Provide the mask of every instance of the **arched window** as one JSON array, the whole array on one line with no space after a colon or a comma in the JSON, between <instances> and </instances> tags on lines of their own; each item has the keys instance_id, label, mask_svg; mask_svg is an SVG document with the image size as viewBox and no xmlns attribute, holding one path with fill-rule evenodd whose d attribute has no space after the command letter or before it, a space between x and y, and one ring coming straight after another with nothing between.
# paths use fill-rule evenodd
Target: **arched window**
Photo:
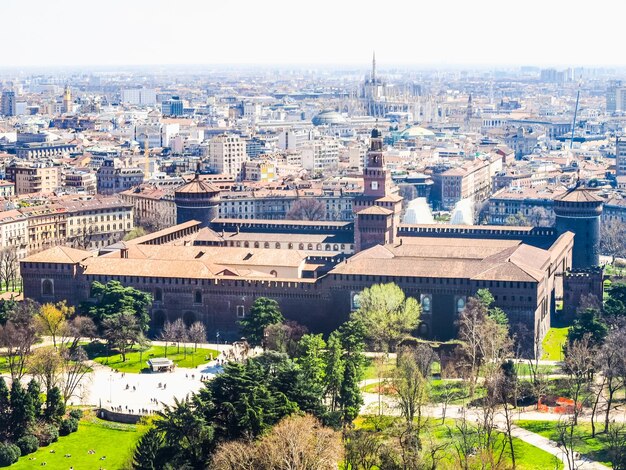
<instances>
[{"instance_id":1,"label":"arched window","mask_svg":"<svg viewBox=\"0 0 626 470\"><path fill-rule=\"evenodd\" d=\"M162 329L165 323L166 319L166 315L163 311L159 310L154 313L153 318L153 324L155 329L160 330Z\"/></svg>"},{"instance_id":2,"label":"arched window","mask_svg":"<svg viewBox=\"0 0 626 470\"><path fill-rule=\"evenodd\" d=\"M244 247L247 248L249 248L249 242L247 241L244 242Z\"/></svg>"},{"instance_id":3,"label":"arched window","mask_svg":"<svg viewBox=\"0 0 626 470\"><path fill-rule=\"evenodd\" d=\"M321 251L322 250L322 246L321 244L317 244L316 249L317 251Z\"/></svg>"},{"instance_id":4,"label":"arched window","mask_svg":"<svg viewBox=\"0 0 626 470\"><path fill-rule=\"evenodd\" d=\"M305 244L301 243L300 242L299 247L298 249L300 250L304 250L304 245Z\"/></svg>"},{"instance_id":5,"label":"arched window","mask_svg":"<svg viewBox=\"0 0 626 470\"><path fill-rule=\"evenodd\" d=\"M288 245L288 249L293 249L293 243L289 243Z\"/></svg>"},{"instance_id":6,"label":"arched window","mask_svg":"<svg viewBox=\"0 0 626 470\"><path fill-rule=\"evenodd\" d=\"M202 302L202 295L201 291L197 290L199 291L195 291L194 296L194 302L197 304L201 304Z\"/></svg>"},{"instance_id":7,"label":"arched window","mask_svg":"<svg viewBox=\"0 0 626 470\"><path fill-rule=\"evenodd\" d=\"M162 302L163 298L163 296L162 289L158 288L156 288L154 294L154 298L155 302Z\"/></svg>"},{"instance_id":8,"label":"arched window","mask_svg":"<svg viewBox=\"0 0 626 470\"><path fill-rule=\"evenodd\" d=\"M276 270L271 270L270 273L271 276L276 277L277 277L277 273L278 274Z\"/></svg>"},{"instance_id":9,"label":"arched window","mask_svg":"<svg viewBox=\"0 0 626 470\"><path fill-rule=\"evenodd\" d=\"M259 242L254 242L254 248L259 248Z\"/></svg>"},{"instance_id":10,"label":"arched window","mask_svg":"<svg viewBox=\"0 0 626 470\"><path fill-rule=\"evenodd\" d=\"M278 242L275 243L275 248L278 249L282 248L281 247L280 243Z\"/></svg>"},{"instance_id":11,"label":"arched window","mask_svg":"<svg viewBox=\"0 0 626 470\"><path fill-rule=\"evenodd\" d=\"M337 244L334 244L333 246L333 250L335 251L339 251L337 250L339 249Z\"/></svg>"},{"instance_id":12,"label":"arched window","mask_svg":"<svg viewBox=\"0 0 626 470\"><path fill-rule=\"evenodd\" d=\"M310 243L307 245L307 249L309 250L313 250L313 246L312 243Z\"/></svg>"},{"instance_id":13,"label":"arched window","mask_svg":"<svg viewBox=\"0 0 626 470\"><path fill-rule=\"evenodd\" d=\"M266 249L270 248L269 242L265 242L264 244L264 248Z\"/></svg>"},{"instance_id":14,"label":"arched window","mask_svg":"<svg viewBox=\"0 0 626 470\"><path fill-rule=\"evenodd\" d=\"M326 244L325 246L325 250L328 251L330 251L331 247L329 244Z\"/></svg>"},{"instance_id":15,"label":"arched window","mask_svg":"<svg viewBox=\"0 0 626 470\"><path fill-rule=\"evenodd\" d=\"M44 279L42 282L41 290L42 296L53 296L54 294L54 288L53 281L49 279Z\"/></svg>"}]
</instances>

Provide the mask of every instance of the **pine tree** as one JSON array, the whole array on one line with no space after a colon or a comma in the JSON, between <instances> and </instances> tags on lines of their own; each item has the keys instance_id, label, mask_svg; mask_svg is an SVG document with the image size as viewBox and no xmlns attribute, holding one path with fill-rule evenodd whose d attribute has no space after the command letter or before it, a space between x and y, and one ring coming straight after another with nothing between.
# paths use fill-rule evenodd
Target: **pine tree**
<instances>
[{"instance_id":1,"label":"pine tree","mask_svg":"<svg viewBox=\"0 0 626 470\"><path fill-rule=\"evenodd\" d=\"M50 422L55 423L59 423L63 417L65 413L65 404L63 400L63 397L58 387L54 386L49 392L46 397L46 408L44 414L45 419Z\"/></svg>"},{"instance_id":2,"label":"pine tree","mask_svg":"<svg viewBox=\"0 0 626 470\"><path fill-rule=\"evenodd\" d=\"M133 468L136 470L155 470L159 468L157 456L164 444L164 439L162 434L155 428L151 428L142 436L138 443L133 456Z\"/></svg>"},{"instance_id":3,"label":"pine tree","mask_svg":"<svg viewBox=\"0 0 626 470\"><path fill-rule=\"evenodd\" d=\"M27 392L30 397L34 409L35 419L41 418L43 403L41 397L41 391L39 383L35 380L31 379L27 387Z\"/></svg>"},{"instance_id":4,"label":"pine tree","mask_svg":"<svg viewBox=\"0 0 626 470\"><path fill-rule=\"evenodd\" d=\"M9 425L11 434L15 440L28 433L35 420L35 410L30 396L17 379L12 384L10 395L10 400L11 412Z\"/></svg>"},{"instance_id":5,"label":"pine tree","mask_svg":"<svg viewBox=\"0 0 626 470\"><path fill-rule=\"evenodd\" d=\"M340 392L339 400L342 410L344 426L350 426L352 422L359 414L361 405L363 405L363 399L359 385L360 374L356 366L353 362L347 362L345 368L344 375Z\"/></svg>"},{"instance_id":6,"label":"pine tree","mask_svg":"<svg viewBox=\"0 0 626 470\"><path fill-rule=\"evenodd\" d=\"M343 354L339 332L336 331L330 334L327 344L327 348L325 354L326 372L325 370L326 393L326 397L329 402L330 411L336 411L338 406L338 400L343 380L344 370L345 365L342 356Z\"/></svg>"},{"instance_id":7,"label":"pine tree","mask_svg":"<svg viewBox=\"0 0 626 470\"><path fill-rule=\"evenodd\" d=\"M4 378L0 376L0 441L8 440L9 434L11 414L11 409L10 402L9 391Z\"/></svg>"}]
</instances>

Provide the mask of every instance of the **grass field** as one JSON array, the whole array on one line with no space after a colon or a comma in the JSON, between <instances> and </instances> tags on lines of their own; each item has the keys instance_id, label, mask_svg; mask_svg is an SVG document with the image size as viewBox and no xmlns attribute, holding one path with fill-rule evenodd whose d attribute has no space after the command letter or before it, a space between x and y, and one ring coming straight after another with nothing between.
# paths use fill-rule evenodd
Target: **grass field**
<instances>
[{"instance_id":1,"label":"grass field","mask_svg":"<svg viewBox=\"0 0 626 470\"><path fill-rule=\"evenodd\" d=\"M192 345L188 345L186 356L182 343L179 352L177 346L168 346L166 355L164 346L153 346L141 353L137 348L131 352L127 353L125 362L123 362L120 354L116 352L108 353L105 344L99 343L92 343L84 347L90 359L119 371L131 373L139 373L143 371L149 371L146 362L151 358L162 357L166 357L170 359L179 367L194 367L207 362L206 358L211 355L215 358L219 352L215 350L198 348L195 352Z\"/></svg>"},{"instance_id":2,"label":"grass field","mask_svg":"<svg viewBox=\"0 0 626 470\"><path fill-rule=\"evenodd\" d=\"M522 470L539 470L562 469L564 465L552 455L515 437L513 442L516 460L516 468ZM445 424L442 424L440 420L429 419L422 434L422 439L424 443L428 442L439 443L446 442L450 439L449 434L449 429L452 434L452 439L460 434L455 426L455 420L447 418ZM437 468L449 470L456 469L455 454L454 448L450 445L446 450L443 459L440 463ZM355 422L357 428L373 430L375 420L371 420L360 416ZM383 426L386 427L390 426L394 419L392 418L385 418ZM504 460L510 465L511 459L507 452ZM499 439L505 439L504 434L499 434Z\"/></svg>"},{"instance_id":3,"label":"grass field","mask_svg":"<svg viewBox=\"0 0 626 470\"><path fill-rule=\"evenodd\" d=\"M575 450L579 452L584 456L610 466L608 459L606 437L604 434L596 434L595 438L591 438L591 425L588 423L581 423L576 427L575 434ZM542 421L522 420L514 423L523 428L536 433L553 440L556 441L558 437L557 428L557 422L553 421ZM597 424L597 430L602 429L602 424Z\"/></svg>"},{"instance_id":4,"label":"grass field","mask_svg":"<svg viewBox=\"0 0 626 470\"><path fill-rule=\"evenodd\" d=\"M96 470L100 468L110 470L122 469L132 454L134 446L144 431L144 426L126 425L99 420L93 416L81 420L78 431L65 437L60 437L58 441L31 454L21 457L18 462L9 468L18 470L25 469L42 468L44 461L46 470L66 470L72 467L76 470ZM94 450L95 454L88 454L89 450ZM72 457L65 457L66 453ZM101 460L101 456L106 458Z\"/></svg>"},{"instance_id":5,"label":"grass field","mask_svg":"<svg viewBox=\"0 0 626 470\"><path fill-rule=\"evenodd\" d=\"M542 357L543 360L553 360L558 361L563 359L562 349L567 339L567 335L569 330L569 326L564 326L560 327L551 327L542 343L543 352Z\"/></svg>"}]
</instances>

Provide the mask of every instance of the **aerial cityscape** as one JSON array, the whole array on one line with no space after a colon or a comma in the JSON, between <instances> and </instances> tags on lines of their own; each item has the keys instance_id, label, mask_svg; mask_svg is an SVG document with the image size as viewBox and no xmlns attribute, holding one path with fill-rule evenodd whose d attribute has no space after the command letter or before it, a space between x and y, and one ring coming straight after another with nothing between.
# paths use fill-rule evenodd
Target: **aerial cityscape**
<instances>
[{"instance_id":1,"label":"aerial cityscape","mask_svg":"<svg viewBox=\"0 0 626 470\"><path fill-rule=\"evenodd\" d=\"M21 469L229 470L626 469L626 65L618 55L620 16L600 13L612 5L603 0L585 18L595 42L564 39L581 14L564 2L547 5L531 0L523 12L489 0L418 6L322 1L308 6L275 0L215 5L192 0L112 2L97 8L72 0L63 3L6 1L0 7L7 48L0 63L0 466ZM56 22L70 26L52 48L40 34Z\"/></svg>"}]
</instances>

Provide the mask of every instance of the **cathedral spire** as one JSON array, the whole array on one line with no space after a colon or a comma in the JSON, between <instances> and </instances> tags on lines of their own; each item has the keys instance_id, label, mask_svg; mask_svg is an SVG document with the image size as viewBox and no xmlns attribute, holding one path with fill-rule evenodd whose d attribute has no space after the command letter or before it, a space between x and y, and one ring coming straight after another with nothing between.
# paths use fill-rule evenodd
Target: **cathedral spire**
<instances>
[{"instance_id":1,"label":"cathedral spire","mask_svg":"<svg viewBox=\"0 0 626 470\"><path fill-rule=\"evenodd\" d=\"M375 51L373 51L372 67L372 71L371 78L373 84L377 83L376 82L376 62Z\"/></svg>"}]
</instances>

